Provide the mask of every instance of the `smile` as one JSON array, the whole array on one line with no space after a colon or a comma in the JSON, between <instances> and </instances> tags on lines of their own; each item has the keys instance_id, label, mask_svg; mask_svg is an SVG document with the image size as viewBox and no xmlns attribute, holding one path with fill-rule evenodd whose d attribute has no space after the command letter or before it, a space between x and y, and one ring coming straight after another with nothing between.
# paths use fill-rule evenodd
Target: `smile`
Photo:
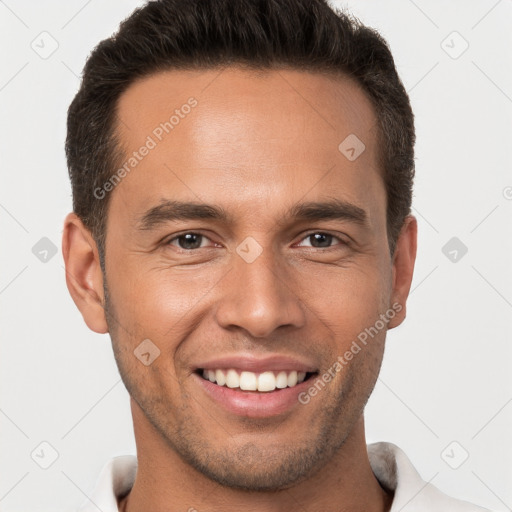
<instances>
[{"instance_id":1,"label":"smile","mask_svg":"<svg viewBox=\"0 0 512 512\"><path fill-rule=\"evenodd\" d=\"M291 388L296 386L309 378L313 374L294 370L290 371L272 371L254 372L237 370L233 369L200 369L198 372L203 378L219 386L246 391L271 392L277 389Z\"/></svg>"}]
</instances>

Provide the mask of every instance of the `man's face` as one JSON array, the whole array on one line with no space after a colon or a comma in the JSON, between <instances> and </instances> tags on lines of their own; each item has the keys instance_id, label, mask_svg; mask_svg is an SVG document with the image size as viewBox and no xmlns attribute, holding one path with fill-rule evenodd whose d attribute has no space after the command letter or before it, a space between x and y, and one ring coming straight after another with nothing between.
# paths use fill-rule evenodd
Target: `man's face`
<instances>
[{"instance_id":1,"label":"man's face","mask_svg":"<svg viewBox=\"0 0 512 512\"><path fill-rule=\"evenodd\" d=\"M364 405L375 384L383 353L386 327L379 329L342 369L332 372L333 365L393 304L393 273L386 232L386 192L377 160L377 127L374 112L364 93L350 80L297 71L273 71L257 75L230 67L224 71L159 73L134 84L120 97L118 133L127 159L137 150L140 158L111 194L106 233L106 283L108 291L109 328L115 355L124 382L135 403L134 422L150 424L170 448L195 468L222 484L259 490L284 487L314 473L334 455L360 421ZM292 386L272 391L251 391L221 386L202 377L204 368L220 379L231 369L249 386L254 382ZM299 400L330 368L333 376L306 404ZM338 145L354 133L366 149L354 160L362 145L340 152ZM298 376L305 381L293 387L294 369ZM143 158L139 149L144 145L150 148ZM161 127L175 114L171 127ZM231 371L230 385L237 382ZM177 203L194 203L195 208Z\"/></svg>"}]
</instances>

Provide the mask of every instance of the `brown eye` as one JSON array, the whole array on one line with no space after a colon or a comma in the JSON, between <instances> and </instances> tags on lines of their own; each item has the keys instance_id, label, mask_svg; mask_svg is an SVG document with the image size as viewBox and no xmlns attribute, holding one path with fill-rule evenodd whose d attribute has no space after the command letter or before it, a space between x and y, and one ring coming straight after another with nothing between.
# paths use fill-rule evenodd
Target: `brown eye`
<instances>
[{"instance_id":1,"label":"brown eye","mask_svg":"<svg viewBox=\"0 0 512 512\"><path fill-rule=\"evenodd\" d=\"M335 245L343 244L344 242L340 238L330 234L322 232L316 232L308 235L303 239L299 245L303 247L324 248L329 248ZM310 243L305 243L307 241Z\"/></svg>"},{"instance_id":2,"label":"brown eye","mask_svg":"<svg viewBox=\"0 0 512 512\"><path fill-rule=\"evenodd\" d=\"M330 247L333 239L333 236L328 234L322 233L316 233L308 236L313 247Z\"/></svg>"},{"instance_id":3,"label":"brown eye","mask_svg":"<svg viewBox=\"0 0 512 512\"><path fill-rule=\"evenodd\" d=\"M179 248L186 250L191 250L199 248L202 246L203 239L207 238L202 235L195 233L185 233L187 234L180 235L172 239L168 243L171 245L178 245Z\"/></svg>"}]
</instances>

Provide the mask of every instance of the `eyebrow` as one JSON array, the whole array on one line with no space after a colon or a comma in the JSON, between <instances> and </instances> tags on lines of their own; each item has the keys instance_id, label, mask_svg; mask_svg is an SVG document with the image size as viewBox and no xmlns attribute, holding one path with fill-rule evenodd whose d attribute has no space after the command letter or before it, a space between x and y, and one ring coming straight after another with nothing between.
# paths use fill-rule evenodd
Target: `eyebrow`
<instances>
[{"instance_id":1,"label":"eyebrow","mask_svg":"<svg viewBox=\"0 0 512 512\"><path fill-rule=\"evenodd\" d=\"M358 206L343 200L337 199L331 199L327 201L300 203L292 206L285 214L284 219L291 218L299 220L319 221L324 220L342 220L352 222L364 226L368 224L368 215L365 210Z\"/></svg>"},{"instance_id":2,"label":"eyebrow","mask_svg":"<svg viewBox=\"0 0 512 512\"><path fill-rule=\"evenodd\" d=\"M151 230L167 222L183 220L213 220L227 223L233 220L232 216L227 213L222 207L201 203L174 201L167 200L145 212L137 223L140 230ZM299 221L344 220L364 226L368 225L368 216L365 210L349 202L337 199L331 199L327 201L299 203L291 206L281 217L277 224L283 224L291 219Z\"/></svg>"},{"instance_id":3,"label":"eyebrow","mask_svg":"<svg viewBox=\"0 0 512 512\"><path fill-rule=\"evenodd\" d=\"M169 222L183 220L196 220L207 219L228 222L229 216L222 208L207 204L166 200L144 213L137 223L140 230L150 230L164 223Z\"/></svg>"}]
</instances>

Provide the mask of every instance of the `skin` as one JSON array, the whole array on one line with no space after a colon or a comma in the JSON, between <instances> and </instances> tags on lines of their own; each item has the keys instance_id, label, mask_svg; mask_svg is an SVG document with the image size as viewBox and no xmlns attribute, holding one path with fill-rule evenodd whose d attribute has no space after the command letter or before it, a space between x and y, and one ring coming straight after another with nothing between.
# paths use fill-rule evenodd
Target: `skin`
<instances>
[{"instance_id":1,"label":"skin","mask_svg":"<svg viewBox=\"0 0 512 512\"><path fill-rule=\"evenodd\" d=\"M417 223L413 215L406 218L392 258L389 252L386 225L386 191L377 160L377 121L370 100L349 78L283 69L257 73L233 67L222 70L161 72L136 82L120 97L118 133L128 154L138 149L155 128L193 95L199 104L117 185L111 196L106 229L106 277L102 275L95 240L74 213L65 220L63 245L68 287L89 328L98 333L109 332L120 373L130 394L139 466L133 491L120 502L120 509L131 512L183 510L234 511L387 511L393 496L381 487L372 472L366 452L363 409L376 381L382 359L387 331L404 321L416 254ZM215 403L198 384L193 371L198 362L224 355L290 355L312 362L322 375L364 330L395 304L403 309L306 405L298 403L284 413L267 419L233 415ZM149 229L140 229L142 217L165 200L212 204L226 211L228 219L165 220ZM363 209L367 218L364 223L345 218L307 220L286 215L291 206L308 202L324 202L339 199ZM352 132L365 143L366 150L351 163L337 147ZM146 367L132 353L144 339L149 339L160 349L160 356ZM235 250L248 235L261 245L262 254L249 264ZM199 248L188 248L178 236L190 232L204 235ZM326 233L321 247L314 247L313 233Z\"/></svg>"}]
</instances>

